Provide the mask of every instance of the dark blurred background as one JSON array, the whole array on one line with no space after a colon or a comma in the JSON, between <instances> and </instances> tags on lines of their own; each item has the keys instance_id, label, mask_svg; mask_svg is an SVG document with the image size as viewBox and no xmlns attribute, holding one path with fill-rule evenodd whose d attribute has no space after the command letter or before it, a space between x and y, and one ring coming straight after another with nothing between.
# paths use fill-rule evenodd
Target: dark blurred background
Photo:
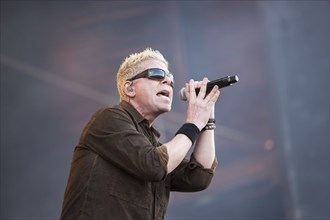
<instances>
[{"instance_id":1,"label":"dark blurred background","mask_svg":"<svg viewBox=\"0 0 330 220\"><path fill-rule=\"evenodd\" d=\"M218 159L220 163L211 185L206 191L195 193L172 193L166 219L297 219L319 220L329 219L329 1L300 1L1 1L1 219L59 219L72 153L83 127L93 112L104 105L118 103L116 84L116 72L124 58L130 54L150 47L161 51L170 63L170 70L175 74L176 82L175 95L190 78L200 80L205 76L212 80L229 75L239 75L239 83L222 90L216 113L217 122L216 137ZM162 140L170 140L184 121L186 104L175 97L172 111L160 117L155 126L163 133Z\"/></svg>"}]
</instances>

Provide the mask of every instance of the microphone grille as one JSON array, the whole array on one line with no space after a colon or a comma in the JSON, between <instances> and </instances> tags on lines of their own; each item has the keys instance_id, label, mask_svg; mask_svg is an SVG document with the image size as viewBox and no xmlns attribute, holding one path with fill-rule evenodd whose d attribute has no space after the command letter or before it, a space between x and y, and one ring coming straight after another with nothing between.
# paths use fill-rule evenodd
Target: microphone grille
<instances>
[{"instance_id":1,"label":"microphone grille","mask_svg":"<svg viewBox=\"0 0 330 220\"><path fill-rule=\"evenodd\" d=\"M187 97L185 95L185 88L182 88L179 93L180 99L183 101L187 101Z\"/></svg>"}]
</instances>

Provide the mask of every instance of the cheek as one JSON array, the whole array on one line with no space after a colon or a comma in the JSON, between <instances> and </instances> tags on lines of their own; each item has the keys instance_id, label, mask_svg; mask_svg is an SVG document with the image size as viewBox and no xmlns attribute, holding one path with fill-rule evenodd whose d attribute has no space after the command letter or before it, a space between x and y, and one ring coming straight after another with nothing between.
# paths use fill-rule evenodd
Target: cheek
<instances>
[{"instance_id":1,"label":"cheek","mask_svg":"<svg viewBox=\"0 0 330 220\"><path fill-rule=\"evenodd\" d=\"M148 99L153 96L153 88L149 85L140 85L137 89L137 94L140 98L140 99L144 100L142 99Z\"/></svg>"}]
</instances>

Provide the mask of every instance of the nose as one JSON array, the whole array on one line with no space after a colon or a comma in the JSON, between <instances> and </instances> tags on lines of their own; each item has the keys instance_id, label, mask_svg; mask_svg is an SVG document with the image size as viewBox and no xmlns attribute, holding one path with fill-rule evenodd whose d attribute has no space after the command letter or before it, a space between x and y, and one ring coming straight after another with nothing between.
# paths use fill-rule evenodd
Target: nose
<instances>
[{"instance_id":1,"label":"nose","mask_svg":"<svg viewBox=\"0 0 330 220\"><path fill-rule=\"evenodd\" d=\"M172 87L174 86L172 80L170 78L166 77L165 78L165 79L160 82L163 84L167 84Z\"/></svg>"}]
</instances>

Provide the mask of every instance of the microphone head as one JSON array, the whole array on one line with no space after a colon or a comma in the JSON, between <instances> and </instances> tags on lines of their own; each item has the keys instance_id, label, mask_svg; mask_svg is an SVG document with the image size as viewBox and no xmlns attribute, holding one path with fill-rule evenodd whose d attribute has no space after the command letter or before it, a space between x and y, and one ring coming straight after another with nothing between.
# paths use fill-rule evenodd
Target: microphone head
<instances>
[{"instance_id":1,"label":"microphone head","mask_svg":"<svg viewBox=\"0 0 330 220\"><path fill-rule=\"evenodd\" d=\"M229 78L231 83L235 83L239 81L239 79L237 75L233 75L235 76L230 76Z\"/></svg>"},{"instance_id":2,"label":"microphone head","mask_svg":"<svg viewBox=\"0 0 330 220\"><path fill-rule=\"evenodd\" d=\"M180 99L183 101L187 101L187 98L185 94L185 88L182 88L179 93Z\"/></svg>"}]
</instances>

